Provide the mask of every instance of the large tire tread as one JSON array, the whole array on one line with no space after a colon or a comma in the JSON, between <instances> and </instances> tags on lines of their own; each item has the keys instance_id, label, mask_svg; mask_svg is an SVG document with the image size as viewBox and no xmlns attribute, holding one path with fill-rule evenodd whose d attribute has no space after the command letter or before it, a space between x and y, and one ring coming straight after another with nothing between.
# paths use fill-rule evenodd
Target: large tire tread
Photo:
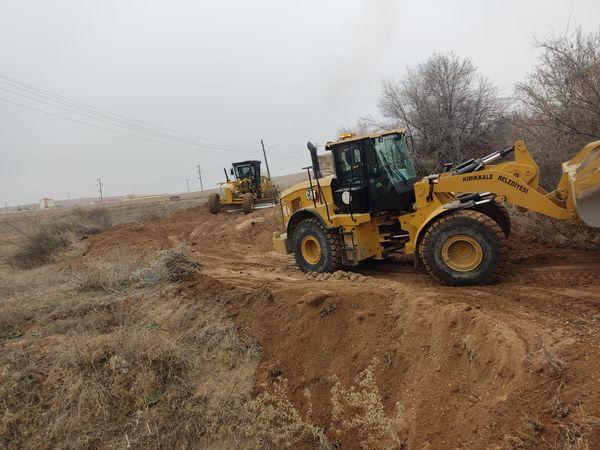
<instances>
[{"instance_id":1,"label":"large tire tread","mask_svg":"<svg viewBox=\"0 0 600 450\"><path fill-rule=\"evenodd\" d=\"M454 286L461 286L477 284L491 284L497 281L506 264L508 250L506 237L505 233L498 223L490 217L481 212L470 210L461 210L442 217L432 224L426 232L420 246L420 256L429 274L441 283L445 285ZM439 271L435 263L431 258L432 252L432 248L437 231L447 226L449 222L459 218L465 218L475 221L491 231L494 235L499 247L500 259L493 274L482 281L465 278L457 279L450 279Z\"/></svg>"},{"instance_id":2,"label":"large tire tread","mask_svg":"<svg viewBox=\"0 0 600 450\"><path fill-rule=\"evenodd\" d=\"M308 222L321 229L326 239L329 252L330 260L322 270L318 272L334 272L342 268L342 245L336 233L328 229L316 218L312 218L310 219L305 219L297 225L296 230L304 223ZM311 271L303 262L302 258L298 254L296 238L295 235L293 245L295 251L295 256L298 266L302 271L307 272Z\"/></svg>"}]
</instances>

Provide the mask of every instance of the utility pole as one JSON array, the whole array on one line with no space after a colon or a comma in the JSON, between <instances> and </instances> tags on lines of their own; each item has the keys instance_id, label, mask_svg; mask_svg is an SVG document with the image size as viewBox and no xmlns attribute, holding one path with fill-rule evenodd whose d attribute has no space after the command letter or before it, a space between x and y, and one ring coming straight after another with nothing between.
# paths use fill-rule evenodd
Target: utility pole
<instances>
[{"instance_id":1,"label":"utility pole","mask_svg":"<svg viewBox=\"0 0 600 450\"><path fill-rule=\"evenodd\" d=\"M101 182L101 178L97 178L97 184L99 189L100 201L100 206L103 206L103 193L102 189L103 183Z\"/></svg>"},{"instance_id":2,"label":"utility pole","mask_svg":"<svg viewBox=\"0 0 600 450\"><path fill-rule=\"evenodd\" d=\"M187 189L188 194L190 191L189 185L189 181L190 180L186 179Z\"/></svg>"},{"instance_id":3,"label":"utility pole","mask_svg":"<svg viewBox=\"0 0 600 450\"><path fill-rule=\"evenodd\" d=\"M271 179L271 177L268 163L266 155L264 143L262 138L261 140L261 144L264 158L267 172L268 178Z\"/></svg>"},{"instance_id":4,"label":"utility pole","mask_svg":"<svg viewBox=\"0 0 600 450\"><path fill-rule=\"evenodd\" d=\"M9 218L9 214L7 204L5 200L4 202L5 211L6 213L6 217Z\"/></svg>"},{"instance_id":5,"label":"utility pole","mask_svg":"<svg viewBox=\"0 0 600 450\"><path fill-rule=\"evenodd\" d=\"M201 190L201 192L203 192L203 188L202 175L200 165L197 165L198 176L199 178Z\"/></svg>"}]
</instances>

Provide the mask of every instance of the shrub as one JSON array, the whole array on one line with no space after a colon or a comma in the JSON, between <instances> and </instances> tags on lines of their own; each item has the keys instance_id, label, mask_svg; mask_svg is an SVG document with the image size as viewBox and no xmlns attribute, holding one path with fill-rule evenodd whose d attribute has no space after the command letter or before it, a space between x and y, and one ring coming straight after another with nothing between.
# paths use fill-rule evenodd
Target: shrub
<instances>
[{"instance_id":1,"label":"shrub","mask_svg":"<svg viewBox=\"0 0 600 450\"><path fill-rule=\"evenodd\" d=\"M38 226L33 232L27 233L20 230L23 237L17 245L17 250L5 260L9 265L22 269L30 269L51 262L53 258L59 251L69 247L73 242L86 236L100 233L110 228L112 224L111 216L106 208L99 208L87 209L76 206L71 213L60 219Z\"/></svg>"},{"instance_id":2,"label":"shrub","mask_svg":"<svg viewBox=\"0 0 600 450\"><path fill-rule=\"evenodd\" d=\"M185 249L180 248L162 251L158 253L158 258L148 267L134 273L133 277L139 282L141 286L152 286L164 282L179 282L184 281L197 271L200 266L198 262L191 259Z\"/></svg>"}]
</instances>

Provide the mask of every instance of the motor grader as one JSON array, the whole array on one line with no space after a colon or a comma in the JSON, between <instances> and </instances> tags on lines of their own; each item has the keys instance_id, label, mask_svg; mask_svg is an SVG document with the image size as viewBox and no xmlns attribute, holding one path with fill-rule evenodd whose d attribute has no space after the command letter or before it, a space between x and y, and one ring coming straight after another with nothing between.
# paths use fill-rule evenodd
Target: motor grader
<instances>
[{"instance_id":1,"label":"motor grader","mask_svg":"<svg viewBox=\"0 0 600 450\"><path fill-rule=\"evenodd\" d=\"M447 164L442 172L421 178L417 176L409 151L409 136L404 128L365 136L341 135L337 141L327 143L325 149L332 152L335 175L321 177L316 147L308 142L313 166L307 167L308 179L281 193L281 205L286 233L273 233L274 248L284 253L294 253L297 264L303 271L332 272L346 266L354 266L367 259L383 259L397 253L413 255L416 267L423 263L427 271L444 285L488 284L497 278L506 260L506 241L512 229L505 205L510 204L558 219L581 220L592 227L600 227L600 141L590 143L569 161L562 164L562 176L555 190L550 193L541 188L539 168L522 140L510 147L454 166ZM514 159L499 161L513 153Z\"/></svg>"},{"instance_id":2,"label":"motor grader","mask_svg":"<svg viewBox=\"0 0 600 450\"><path fill-rule=\"evenodd\" d=\"M230 170L231 180L225 168L224 170L226 182L220 183L224 193L224 199L217 193L210 194L208 201L208 206L211 213L216 214L221 211L223 206L228 207L233 210L240 209L246 214L253 211L257 202L270 201L275 201L277 192L269 177L261 176L261 161L255 160L249 160L240 162L234 162Z\"/></svg>"}]
</instances>

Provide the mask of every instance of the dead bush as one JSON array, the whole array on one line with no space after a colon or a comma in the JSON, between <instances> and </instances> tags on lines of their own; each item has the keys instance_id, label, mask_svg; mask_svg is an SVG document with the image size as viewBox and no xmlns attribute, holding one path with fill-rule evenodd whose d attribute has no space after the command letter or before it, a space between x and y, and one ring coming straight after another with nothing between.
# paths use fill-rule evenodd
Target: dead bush
<instances>
[{"instance_id":1,"label":"dead bush","mask_svg":"<svg viewBox=\"0 0 600 450\"><path fill-rule=\"evenodd\" d=\"M68 234L68 228L63 224L57 223L44 227L24 236L14 253L7 258L7 263L11 266L23 269L30 269L37 266L45 264L51 261L53 256L60 250L67 248L71 244L71 240Z\"/></svg>"},{"instance_id":2,"label":"dead bush","mask_svg":"<svg viewBox=\"0 0 600 450\"><path fill-rule=\"evenodd\" d=\"M39 225L31 232L24 232L20 229L21 240L16 243L16 250L5 260L9 265L21 269L30 269L51 262L58 252L67 248L75 241L89 235L96 234L111 228L111 219L108 210L104 208L85 209L77 206L67 215L51 222Z\"/></svg>"},{"instance_id":3,"label":"dead bush","mask_svg":"<svg viewBox=\"0 0 600 450\"><path fill-rule=\"evenodd\" d=\"M600 230L592 228L580 222L562 221L528 211L521 211L516 207L509 207L509 212L514 233L525 240L558 247L585 250L594 250L600 248Z\"/></svg>"},{"instance_id":4,"label":"dead bush","mask_svg":"<svg viewBox=\"0 0 600 450\"><path fill-rule=\"evenodd\" d=\"M140 286L152 286L160 283L167 282L171 283L184 281L197 271L200 266L198 262L191 259L183 247L178 249L172 249L158 252L157 259L148 267L135 272L133 276L138 282Z\"/></svg>"}]
</instances>

